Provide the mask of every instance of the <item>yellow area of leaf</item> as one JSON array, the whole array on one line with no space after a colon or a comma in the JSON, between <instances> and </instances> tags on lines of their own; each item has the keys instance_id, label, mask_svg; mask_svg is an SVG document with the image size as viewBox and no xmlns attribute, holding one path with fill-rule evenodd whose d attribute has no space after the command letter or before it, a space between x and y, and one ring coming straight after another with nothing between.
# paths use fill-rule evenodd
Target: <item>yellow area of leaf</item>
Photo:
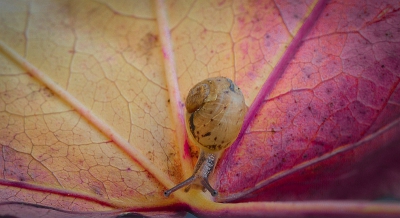
<instances>
[{"instance_id":1,"label":"yellow area of leaf","mask_svg":"<svg viewBox=\"0 0 400 218\"><path fill-rule=\"evenodd\" d=\"M164 9L157 8L153 2L141 1L29 1L10 1L0 2L0 38L3 47L0 56L0 172L0 201L21 201L59 207L72 210L102 210L125 207L135 208L164 206L177 202L174 198L165 199L162 194L164 190L188 176L187 168L191 166L191 160L178 157L184 145L177 134L183 123L172 118L184 101L186 93L192 85L207 77L224 76L234 79L242 88L249 106L292 38L291 30L287 30L273 1L265 1L266 11L259 10L259 5L236 1L167 1L166 5L171 36L172 52L175 56L175 62L167 57L165 42L160 33L155 11ZM185 203L197 202L211 209L219 205L214 205L198 191L189 193L177 192L175 197ZM176 63L177 85L169 86L172 75L164 67L168 61ZM270 31L272 38L280 41L271 41L271 47L263 46L265 31ZM268 17L273 17L264 32L256 31ZM178 97L171 99L170 89L177 91Z\"/></svg>"},{"instance_id":2,"label":"yellow area of leaf","mask_svg":"<svg viewBox=\"0 0 400 218\"><path fill-rule=\"evenodd\" d=\"M2 31L0 37L5 46L1 55L1 77L0 81L1 99L1 156L2 184L8 191L7 184L19 190L58 193L63 198L69 195L76 195L80 199L92 199L85 203L93 205L86 208L82 205L81 210L98 208L97 204L115 207L139 207L155 205L164 205L174 199L165 200L162 195L164 187L148 172L142 166L142 162L132 157L129 146L134 147L134 151L159 169L161 177L168 175L179 179L179 165L176 161L174 130L168 107L168 95L164 79L160 45L157 34L157 24L153 14L144 18L121 14L105 4L89 1L70 1L20 2L2 2L1 25L6 31ZM38 68L40 73L44 73L43 81L23 64L26 62ZM99 117L112 131L102 129L90 116ZM19 62L12 59L7 49L26 59ZM40 199L20 197L20 201L35 203L44 202ZM109 135L116 135L130 143L122 145ZM3 202L13 200L11 196L1 194ZM71 101L79 102L83 107L70 106ZM45 82L52 81L55 85L55 90ZM66 91L67 95L59 95L58 89ZM29 184L28 190L17 188ZM69 209L75 208L71 202Z\"/></svg>"}]
</instances>

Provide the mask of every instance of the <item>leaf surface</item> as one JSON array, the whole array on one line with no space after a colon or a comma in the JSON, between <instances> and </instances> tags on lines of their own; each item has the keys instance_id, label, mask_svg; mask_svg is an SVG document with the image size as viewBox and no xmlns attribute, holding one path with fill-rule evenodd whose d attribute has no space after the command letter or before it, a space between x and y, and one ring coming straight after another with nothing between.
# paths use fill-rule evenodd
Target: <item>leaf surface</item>
<instances>
[{"instance_id":1,"label":"leaf surface","mask_svg":"<svg viewBox=\"0 0 400 218\"><path fill-rule=\"evenodd\" d=\"M35 204L56 213L73 216L69 211L84 212L89 216L114 216L124 211L139 212L152 216L175 216L186 210L205 216L234 215L274 216L316 214L399 215L400 205L393 203L358 202L386 197L398 198L400 178L398 168L400 113L399 65L400 61L400 5L398 1L298 1L116 1L48 1L2 1L0 9L0 96L0 195L2 212L22 216ZM164 191L190 176L199 151L187 143L183 117L185 95L196 82L212 76L225 76L234 80L242 89L249 109L242 131L237 140L222 156L211 179L211 185L219 190L219 195L213 200L209 194L195 189L187 193L179 191L169 198L163 196ZM346 204L336 200L346 199L357 200ZM218 203L214 202L252 202L248 203Z\"/></svg>"}]
</instances>

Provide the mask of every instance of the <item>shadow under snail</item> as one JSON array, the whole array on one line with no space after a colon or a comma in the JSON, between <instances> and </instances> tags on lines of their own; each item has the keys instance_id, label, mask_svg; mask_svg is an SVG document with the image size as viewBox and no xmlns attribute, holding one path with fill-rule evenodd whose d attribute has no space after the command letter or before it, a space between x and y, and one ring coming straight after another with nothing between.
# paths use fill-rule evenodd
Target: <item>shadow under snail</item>
<instances>
[{"instance_id":1,"label":"shadow under snail","mask_svg":"<svg viewBox=\"0 0 400 218\"><path fill-rule=\"evenodd\" d=\"M208 190L212 196L216 196L218 192L212 188L208 181L208 177L212 172L222 152L235 141L241 129L247 108L243 95L239 87L229 79L224 77L214 77L202 81L194 86L189 92L186 101L186 112L185 116L186 128L188 135L189 143L196 145L200 150L200 154L192 176L186 180L163 193L167 197L172 193L186 185L185 192L189 191L191 185L203 186L203 191Z\"/></svg>"}]
</instances>

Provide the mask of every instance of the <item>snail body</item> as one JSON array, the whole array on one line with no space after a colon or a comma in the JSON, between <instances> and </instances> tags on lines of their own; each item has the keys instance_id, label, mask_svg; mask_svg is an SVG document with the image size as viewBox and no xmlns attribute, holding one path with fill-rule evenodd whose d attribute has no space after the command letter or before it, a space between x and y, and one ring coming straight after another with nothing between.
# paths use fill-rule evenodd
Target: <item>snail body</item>
<instances>
[{"instance_id":1,"label":"snail body","mask_svg":"<svg viewBox=\"0 0 400 218\"><path fill-rule=\"evenodd\" d=\"M215 77L204 80L197 84L190 90L186 100L186 112L185 116L186 128L188 135L189 143L193 144L200 148L200 154L192 176L183 182L163 193L167 197L173 192L187 185L185 192L189 190L191 184L199 185L208 190L212 196L217 195L217 191L212 188L208 181L208 177L214 169L219 157L225 149L231 145L236 139L241 129L246 111L247 107L245 104L244 98L240 88L229 79L224 77Z\"/></svg>"}]
</instances>

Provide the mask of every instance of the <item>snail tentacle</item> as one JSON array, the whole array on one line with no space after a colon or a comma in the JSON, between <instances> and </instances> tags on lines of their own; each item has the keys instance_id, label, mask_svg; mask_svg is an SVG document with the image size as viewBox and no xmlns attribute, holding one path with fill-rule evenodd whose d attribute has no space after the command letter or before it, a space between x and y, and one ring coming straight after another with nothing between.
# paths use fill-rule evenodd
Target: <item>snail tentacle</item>
<instances>
[{"instance_id":1,"label":"snail tentacle","mask_svg":"<svg viewBox=\"0 0 400 218\"><path fill-rule=\"evenodd\" d=\"M195 177L193 174L191 177L190 177L186 180L170 189L164 192L164 196L167 197L174 192L179 189L185 186L189 185L194 181ZM185 189L185 191L189 191L187 190ZM189 188L191 187L189 186L188 186Z\"/></svg>"},{"instance_id":2,"label":"snail tentacle","mask_svg":"<svg viewBox=\"0 0 400 218\"><path fill-rule=\"evenodd\" d=\"M187 179L181 183L170 189L164 192L164 196L167 197L172 193L181 188L185 186L188 186L185 188L185 192L189 191L192 184L198 185L202 185L205 188L214 196L217 194L217 191L212 188L208 181L208 178L211 173L214 169L216 161L215 160L217 159L215 154L213 153L208 153L204 151L201 151L195 170L192 176Z\"/></svg>"}]
</instances>

